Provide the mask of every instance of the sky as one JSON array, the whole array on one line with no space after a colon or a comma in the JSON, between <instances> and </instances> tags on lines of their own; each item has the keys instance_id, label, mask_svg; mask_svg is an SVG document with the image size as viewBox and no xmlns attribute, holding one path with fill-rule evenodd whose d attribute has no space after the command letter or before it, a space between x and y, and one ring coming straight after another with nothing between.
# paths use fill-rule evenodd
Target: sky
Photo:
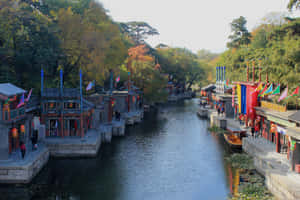
<instances>
[{"instance_id":1,"label":"sky","mask_svg":"<svg viewBox=\"0 0 300 200\"><path fill-rule=\"evenodd\" d=\"M98 0L103 4L104 8L108 10L108 14L114 20L119 22L138 21L144 21L159 31L160 35L149 38L147 42L154 47L158 44L161 43L174 47L180 47L189 49L195 52L201 49L206 49L218 53L226 50L227 37L231 34L230 25L233 19L243 16L247 19L247 29L250 31L260 23L261 19L269 13L274 12L287 12L287 8L288 0L201 0L113 0ZM298 12L293 12L293 16L300 16Z\"/></svg>"}]
</instances>

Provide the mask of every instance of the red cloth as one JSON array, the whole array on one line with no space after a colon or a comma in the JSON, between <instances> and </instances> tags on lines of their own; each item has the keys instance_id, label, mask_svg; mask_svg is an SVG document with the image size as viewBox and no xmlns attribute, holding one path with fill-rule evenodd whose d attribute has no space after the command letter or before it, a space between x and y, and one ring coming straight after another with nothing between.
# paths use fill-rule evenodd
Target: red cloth
<instances>
[{"instance_id":1,"label":"red cloth","mask_svg":"<svg viewBox=\"0 0 300 200\"><path fill-rule=\"evenodd\" d=\"M243 116L241 115L240 114L239 119L242 120Z\"/></svg>"},{"instance_id":2,"label":"red cloth","mask_svg":"<svg viewBox=\"0 0 300 200\"><path fill-rule=\"evenodd\" d=\"M258 132L259 130L259 126L257 124L255 127L255 131Z\"/></svg>"},{"instance_id":3,"label":"red cloth","mask_svg":"<svg viewBox=\"0 0 300 200\"><path fill-rule=\"evenodd\" d=\"M25 144L22 144L20 147L21 150L26 150L26 148Z\"/></svg>"}]
</instances>

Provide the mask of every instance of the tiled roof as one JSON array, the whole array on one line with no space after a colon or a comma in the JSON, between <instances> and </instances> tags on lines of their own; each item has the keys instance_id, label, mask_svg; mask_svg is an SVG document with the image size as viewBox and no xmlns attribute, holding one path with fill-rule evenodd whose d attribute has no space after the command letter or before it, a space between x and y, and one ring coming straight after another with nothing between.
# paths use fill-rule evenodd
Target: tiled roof
<instances>
[{"instance_id":1,"label":"tiled roof","mask_svg":"<svg viewBox=\"0 0 300 200\"><path fill-rule=\"evenodd\" d=\"M213 84L211 84L209 85L204 87L200 90L204 90L207 91L215 89L217 87Z\"/></svg>"},{"instance_id":2,"label":"tiled roof","mask_svg":"<svg viewBox=\"0 0 300 200\"><path fill-rule=\"evenodd\" d=\"M291 120L296 122L300 122L300 111L298 111L288 117L290 121Z\"/></svg>"},{"instance_id":3,"label":"tiled roof","mask_svg":"<svg viewBox=\"0 0 300 200\"><path fill-rule=\"evenodd\" d=\"M10 83L3 83L1 84L0 85L0 94L1 94L8 97L19 94L25 93L26 91Z\"/></svg>"}]
</instances>

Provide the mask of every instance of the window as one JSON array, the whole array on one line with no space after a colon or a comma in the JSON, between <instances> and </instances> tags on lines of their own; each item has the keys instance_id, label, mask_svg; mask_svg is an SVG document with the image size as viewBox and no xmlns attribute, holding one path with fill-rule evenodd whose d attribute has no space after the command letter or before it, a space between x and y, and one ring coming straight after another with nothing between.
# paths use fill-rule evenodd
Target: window
<instances>
[{"instance_id":1,"label":"window","mask_svg":"<svg viewBox=\"0 0 300 200\"><path fill-rule=\"evenodd\" d=\"M74 102L65 102L64 105L64 109L78 109L79 108L79 104Z\"/></svg>"},{"instance_id":2,"label":"window","mask_svg":"<svg viewBox=\"0 0 300 200\"><path fill-rule=\"evenodd\" d=\"M48 110L56 110L57 108L57 103L55 102L49 102L48 105Z\"/></svg>"}]
</instances>

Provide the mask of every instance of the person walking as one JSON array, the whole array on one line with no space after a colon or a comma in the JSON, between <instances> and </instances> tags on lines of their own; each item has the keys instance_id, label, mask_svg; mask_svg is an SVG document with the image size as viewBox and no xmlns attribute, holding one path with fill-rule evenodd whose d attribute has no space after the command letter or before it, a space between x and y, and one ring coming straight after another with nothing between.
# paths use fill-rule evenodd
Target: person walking
<instances>
[{"instance_id":1,"label":"person walking","mask_svg":"<svg viewBox=\"0 0 300 200\"><path fill-rule=\"evenodd\" d=\"M22 157L22 159L24 159L26 152L26 147L23 141L21 141L20 144L20 149Z\"/></svg>"},{"instance_id":2,"label":"person walking","mask_svg":"<svg viewBox=\"0 0 300 200\"><path fill-rule=\"evenodd\" d=\"M33 135L31 138L32 146L32 150L36 150L37 148L38 134L37 130L34 130Z\"/></svg>"},{"instance_id":3,"label":"person walking","mask_svg":"<svg viewBox=\"0 0 300 200\"><path fill-rule=\"evenodd\" d=\"M259 135L259 129L260 131L259 125L257 122L255 125L255 137L256 139Z\"/></svg>"}]
</instances>

